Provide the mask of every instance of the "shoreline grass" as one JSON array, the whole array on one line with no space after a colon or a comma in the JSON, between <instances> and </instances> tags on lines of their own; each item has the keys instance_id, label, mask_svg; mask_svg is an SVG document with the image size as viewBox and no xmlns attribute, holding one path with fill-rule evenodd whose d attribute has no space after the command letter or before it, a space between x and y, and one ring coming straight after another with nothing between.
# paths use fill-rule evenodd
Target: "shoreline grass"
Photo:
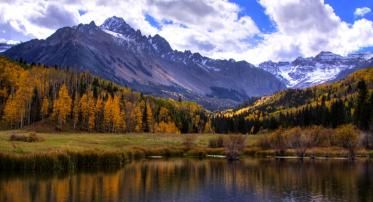
<instances>
[{"instance_id":1,"label":"shoreline grass","mask_svg":"<svg viewBox=\"0 0 373 202\"><path fill-rule=\"evenodd\" d=\"M23 171L63 172L89 169L90 170L100 170L120 168L127 163L132 161L146 158L151 156L174 157L190 157L205 158L209 155L225 155L225 150L221 147L209 147L209 140L222 137L225 135L211 134L186 134L195 136L195 141L190 148L185 147L183 142L186 135L174 134L101 134L97 133L93 134L89 133L37 133L37 136L43 139L43 141L37 142L32 142L10 141L11 134L26 134L30 131L21 130L11 131L0 131L0 170ZM261 135L248 135L246 139L246 146L243 151L243 156L262 157L276 157L276 152L272 149L265 150L257 146L256 147ZM323 158L340 157L346 157L348 153L346 150L336 147L328 147L326 148L313 148L307 151L305 157L319 157ZM364 149L359 149L356 157L373 158L373 151L368 151ZM290 149L286 152L285 156L296 156L296 152Z\"/></svg>"}]
</instances>

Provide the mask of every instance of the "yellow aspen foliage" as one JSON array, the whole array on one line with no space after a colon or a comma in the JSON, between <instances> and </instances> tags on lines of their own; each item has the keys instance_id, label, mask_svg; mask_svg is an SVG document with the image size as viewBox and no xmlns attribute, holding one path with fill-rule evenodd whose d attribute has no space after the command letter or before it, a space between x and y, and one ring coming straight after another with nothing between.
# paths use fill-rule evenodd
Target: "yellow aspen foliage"
<instances>
[{"instance_id":1,"label":"yellow aspen foliage","mask_svg":"<svg viewBox=\"0 0 373 202\"><path fill-rule=\"evenodd\" d=\"M92 131L123 132L153 132L157 131L170 132L179 132L178 126L185 125L180 120L187 120L192 122L187 123L188 127L187 131L182 132L196 132L201 130L208 125L201 113L201 107L194 103L190 102L177 102L171 99L153 98L117 85L109 81L94 77L88 73L64 71L53 68L48 68L38 65L21 65L5 58L0 57L0 110L1 118L5 126L12 128L19 128L37 122L50 116L52 119L56 120L58 127L62 127L67 122L71 122L75 129L80 129ZM73 101L69 95L69 91L75 93ZM170 114L170 109L176 113Z\"/></svg>"},{"instance_id":2,"label":"yellow aspen foliage","mask_svg":"<svg viewBox=\"0 0 373 202\"><path fill-rule=\"evenodd\" d=\"M15 127L19 124L17 124L20 118L20 113L19 109L17 105L17 101L18 100L14 99L14 96L10 96L7 101L4 110L4 117L3 115L4 120L8 123L11 128Z\"/></svg>"},{"instance_id":3,"label":"yellow aspen foliage","mask_svg":"<svg viewBox=\"0 0 373 202\"><path fill-rule=\"evenodd\" d=\"M121 113L120 104L120 100L118 96L114 96L114 98L112 104L112 123L113 127L112 131L115 132L117 132L125 128L124 117L124 115L122 111Z\"/></svg>"},{"instance_id":4,"label":"yellow aspen foliage","mask_svg":"<svg viewBox=\"0 0 373 202\"><path fill-rule=\"evenodd\" d=\"M161 121L165 122L168 122L170 120L169 113L169 112L166 108L162 107L161 108L159 112L159 119L161 123Z\"/></svg>"},{"instance_id":5,"label":"yellow aspen foliage","mask_svg":"<svg viewBox=\"0 0 373 202\"><path fill-rule=\"evenodd\" d=\"M154 131L154 132L161 133L180 133L180 132L176 125L171 119L169 112L166 108L162 107L161 108L159 112L159 123L155 124Z\"/></svg>"},{"instance_id":6,"label":"yellow aspen foliage","mask_svg":"<svg viewBox=\"0 0 373 202\"><path fill-rule=\"evenodd\" d=\"M154 132L159 133L180 133L179 129L177 127L174 122L167 122L161 121L160 123L156 124Z\"/></svg>"},{"instance_id":7,"label":"yellow aspen foliage","mask_svg":"<svg viewBox=\"0 0 373 202\"><path fill-rule=\"evenodd\" d=\"M92 131L93 130L95 129L95 125L96 111L96 102L93 96L93 93L90 91L88 94L88 130Z\"/></svg>"},{"instance_id":8,"label":"yellow aspen foliage","mask_svg":"<svg viewBox=\"0 0 373 202\"><path fill-rule=\"evenodd\" d=\"M80 99L78 95L76 93L73 106L72 118L73 120L73 128L76 129L79 121L80 107L79 108Z\"/></svg>"},{"instance_id":9,"label":"yellow aspen foliage","mask_svg":"<svg viewBox=\"0 0 373 202\"><path fill-rule=\"evenodd\" d=\"M24 122L27 116L28 117L29 117L31 100L32 98L32 88L26 84L25 80L21 82L19 82L19 87L15 94L10 97L7 101L4 110L4 118L11 126L20 127L22 128L24 126ZM26 78L28 74L22 74L19 76L23 79L27 79Z\"/></svg>"},{"instance_id":10,"label":"yellow aspen foliage","mask_svg":"<svg viewBox=\"0 0 373 202\"><path fill-rule=\"evenodd\" d=\"M154 130L154 125L153 114L152 109L149 103L147 101L146 105L146 109L145 107L146 113L147 118L146 116L146 118L148 130L150 130L147 132L153 132Z\"/></svg>"},{"instance_id":11,"label":"yellow aspen foliage","mask_svg":"<svg viewBox=\"0 0 373 202\"><path fill-rule=\"evenodd\" d=\"M47 97L44 97L42 101L41 109L40 113L41 111L41 115L42 119L43 119L48 116L49 112L49 101Z\"/></svg>"},{"instance_id":12,"label":"yellow aspen foliage","mask_svg":"<svg viewBox=\"0 0 373 202\"><path fill-rule=\"evenodd\" d=\"M70 114L71 110L72 99L69 96L67 88L65 84L63 84L58 93L58 98L54 101L53 110L53 118L56 120L60 127L61 127L66 123L68 115Z\"/></svg>"},{"instance_id":13,"label":"yellow aspen foliage","mask_svg":"<svg viewBox=\"0 0 373 202\"><path fill-rule=\"evenodd\" d=\"M89 110L88 95L86 94L84 94L81 98L79 102L79 106L83 128L87 128L89 115Z\"/></svg>"},{"instance_id":14,"label":"yellow aspen foliage","mask_svg":"<svg viewBox=\"0 0 373 202\"><path fill-rule=\"evenodd\" d=\"M104 110L104 125L106 130L110 132L118 132L124 129L125 127L124 118L123 114L124 115L121 111L120 106L120 100L118 96L114 96L114 98L110 97L109 98L105 103Z\"/></svg>"},{"instance_id":15,"label":"yellow aspen foliage","mask_svg":"<svg viewBox=\"0 0 373 202\"><path fill-rule=\"evenodd\" d=\"M205 123L203 133L213 133L214 131L212 127L212 124L210 119L207 119L209 120Z\"/></svg>"},{"instance_id":16,"label":"yellow aspen foliage","mask_svg":"<svg viewBox=\"0 0 373 202\"><path fill-rule=\"evenodd\" d=\"M133 111L133 116L135 119L135 132L143 132L143 121L142 104L138 104Z\"/></svg>"},{"instance_id":17,"label":"yellow aspen foliage","mask_svg":"<svg viewBox=\"0 0 373 202\"><path fill-rule=\"evenodd\" d=\"M112 112L113 101L112 97L109 97L106 101L104 107L104 127L106 131L111 131L112 127L112 125L111 127L113 117L112 116L113 113Z\"/></svg>"},{"instance_id":18,"label":"yellow aspen foliage","mask_svg":"<svg viewBox=\"0 0 373 202\"><path fill-rule=\"evenodd\" d=\"M96 107L95 114L95 121L96 129L100 131L101 130L102 130L103 115L104 109L104 105L103 101L101 97L99 97L96 102L95 109Z\"/></svg>"}]
</instances>

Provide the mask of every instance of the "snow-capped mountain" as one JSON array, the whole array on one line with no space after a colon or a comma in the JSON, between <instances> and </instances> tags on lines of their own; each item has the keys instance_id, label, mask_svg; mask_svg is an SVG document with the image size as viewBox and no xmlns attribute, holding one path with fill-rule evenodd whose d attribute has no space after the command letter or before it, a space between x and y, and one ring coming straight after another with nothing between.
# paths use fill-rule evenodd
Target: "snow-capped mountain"
<instances>
[{"instance_id":1,"label":"snow-capped mountain","mask_svg":"<svg viewBox=\"0 0 373 202\"><path fill-rule=\"evenodd\" d=\"M318 56L305 58L300 57L291 62L277 62L277 63L269 61L260 64L258 68L268 71L284 82L288 87L295 88L302 88L311 86L335 80L343 77L346 72L351 72L362 67L366 67L370 65L373 54L367 53L361 53L351 54L345 57L329 52L322 52L317 55Z\"/></svg>"},{"instance_id":2,"label":"snow-capped mountain","mask_svg":"<svg viewBox=\"0 0 373 202\"><path fill-rule=\"evenodd\" d=\"M159 35L151 36L143 36L139 30L135 30L121 18L110 17L100 27L93 23L61 28L45 40L33 40L18 45L6 51L4 55L16 59L21 59L30 62L67 67L80 71L88 71L103 78L108 79L146 93L160 96L186 99L196 101L208 108L212 109L232 107L252 96L267 95L285 88L284 84L273 75L244 61L224 60L216 60L188 51L182 51L173 50L167 41Z\"/></svg>"}]
</instances>

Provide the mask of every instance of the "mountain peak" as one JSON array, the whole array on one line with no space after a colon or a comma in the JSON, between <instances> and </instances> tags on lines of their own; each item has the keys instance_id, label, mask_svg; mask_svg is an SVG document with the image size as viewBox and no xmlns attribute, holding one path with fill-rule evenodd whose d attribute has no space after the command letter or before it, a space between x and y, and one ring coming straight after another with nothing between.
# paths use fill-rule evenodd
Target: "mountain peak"
<instances>
[{"instance_id":1,"label":"mountain peak","mask_svg":"<svg viewBox=\"0 0 373 202\"><path fill-rule=\"evenodd\" d=\"M105 29L119 33L124 34L131 34L135 33L135 31L131 26L126 23L124 19L119 17L113 16L114 17L107 18L104 22L100 27L104 29Z\"/></svg>"},{"instance_id":2,"label":"mountain peak","mask_svg":"<svg viewBox=\"0 0 373 202\"><path fill-rule=\"evenodd\" d=\"M111 17L110 17L106 19L102 25L105 26L119 26L125 24L127 24L123 18L115 16Z\"/></svg>"},{"instance_id":3,"label":"mountain peak","mask_svg":"<svg viewBox=\"0 0 373 202\"><path fill-rule=\"evenodd\" d=\"M323 60L334 60L342 58L342 56L335 54L329 51L322 51L317 55L315 57L316 59Z\"/></svg>"},{"instance_id":4,"label":"mountain peak","mask_svg":"<svg viewBox=\"0 0 373 202\"><path fill-rule=\"evenodd\" d=\"M172 50L172 49L169 43L164 38L157 34L155 35L154 36L150 38L150 41L153 47L157 50L165 53L173 51Z\"/></svg>"}]
</instances>

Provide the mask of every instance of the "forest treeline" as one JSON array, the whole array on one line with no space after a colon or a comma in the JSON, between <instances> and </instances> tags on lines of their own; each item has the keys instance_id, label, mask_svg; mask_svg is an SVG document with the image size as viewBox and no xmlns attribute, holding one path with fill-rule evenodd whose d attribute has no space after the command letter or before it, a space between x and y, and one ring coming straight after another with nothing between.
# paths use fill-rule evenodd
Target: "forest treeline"
<instances>
[{"instance_id":1,"label":"forest treeline","mask_svg":"<svg viewBox=\"0 0 373 202\"><path fill-rule=\"evenodd\" d=\"M93 76L88 73L71 71L65 68L53 67L47 67L43 65L27 64L21 60L16 62L0 56L0 129L16 129L37 123L44 123L49 126L53 126L55 130L78 130L82 131L119 133L128 132L183 133L205 133L209 132L255 134L261 131L274 130L279 128L306 127L316 125L332 128L345 124L352 123L362 130L367 131L373 131L373 68L363 69L352 74L345 79L331 84L326 84L305 89L290 89L265 97L253 100L249 106L227 111L212 113L208 112L198 104L192 102L147 96L109 81Z\"/></svg>"},{"instance_id":2,"label":"forest treeline","mask_svg":"<svg viewBox=\"0 0 373 202\"><path fill-rule=\"evenodd\" d=\"M70 129L97 132L146 132L169 133L193 133L212 132L211 124L205 110L200 106L192 102L168 99L157 98L150 96L145 96L128 88L117 85L112 82L95 77L88 73L70 71L62 68L45 66L12 61L0 56L0 106L1 128L6 129L17 129L36 123L45 122L55 126L56 131Z\"/></svg>"},{"instance_id":3,"label":"forest treeline","mask_svg":"<svg viewBox=\"0 0 373 202\"><path fill-rule=\"evenodd\" d=\"M349 123L353 123L360 129L366 131L373 131L373 68L368 68L355 72L344 80L330 84L326 84L305 89L289 89L258 100L250 106L230 111L222 112L215 115L212 121L216 132L219 133L249 133L254 134L264 130L273 130L278 128L305 127L314 125L318 125L330 128L335 128L341 125Z\"/></svg>"}]
</instances>

